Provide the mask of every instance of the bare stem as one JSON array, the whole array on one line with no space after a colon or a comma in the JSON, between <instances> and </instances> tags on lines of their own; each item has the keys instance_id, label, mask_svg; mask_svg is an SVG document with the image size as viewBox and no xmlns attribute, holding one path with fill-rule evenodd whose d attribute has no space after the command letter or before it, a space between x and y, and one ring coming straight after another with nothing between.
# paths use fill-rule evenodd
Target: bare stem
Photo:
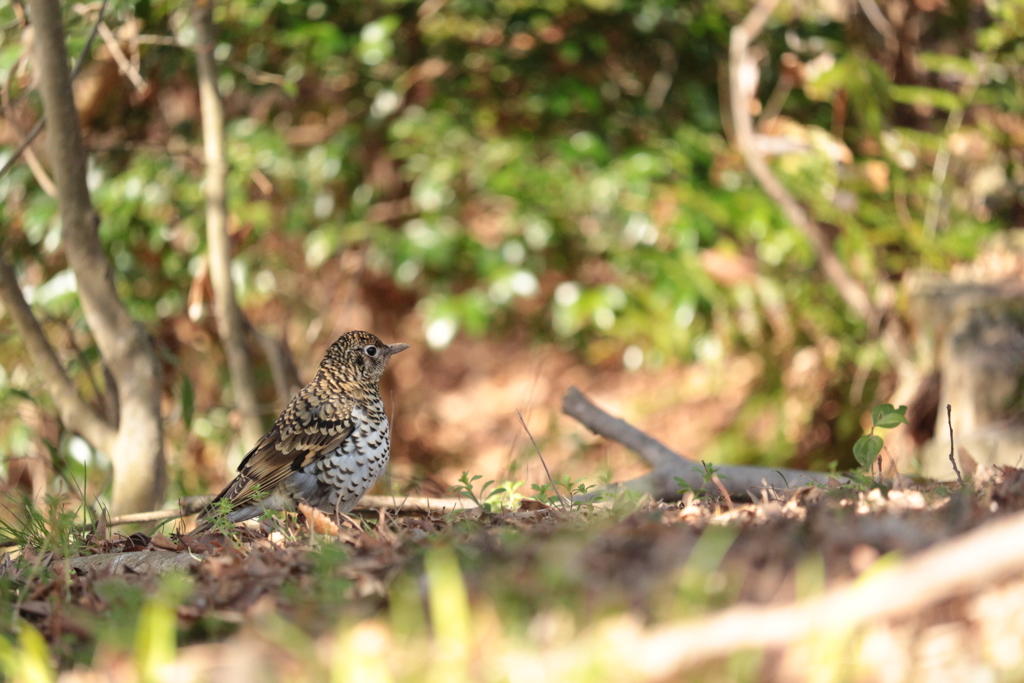
<instances>
[{"instance_id":1,"label":"bare stem","mask_svg":"<svg viewBox=\"0 0 1024 683\"><path fill-rule=\"evenodd\" d=\"M956 474L958 482L962 486L964 482L954 457L954 434L951 419L951 405L947 403L947 419L949 427L950 437L950 448L949 459Z\"/></svg>"},{"instance_id":2,"label":"bare stem","mask_svg":"<svg viewBox=\"0 0 1024 683\"><path fill-rule=\"evenodd\" d=\"M519 410L517 408L516 413L519 420L531 441L540 459L546 474L553 489L558 497L563 508L567 508L567 503L559 491L547 466L540 449L525 422ZM567 493L571 496L571 490Z\"/></svg>"},{"instance_id":3,"label":"bare stem","mask_svg":"<svg viewBox=\"0 0 1024 683\"><path fill-rule=\"evenodd\" d=\"M231 248L227 230L227 208L226 185L228 169L225 150L223 107L217 84L217 66L213 54L216 44L212 15L214 0L196 0L193 5L192 14L197 37L196 55L206 170L203 186L206 206L206 227L211 286L213 290L213 305L218 335L225 353L236 405L241 417L241 437L247 445L257 442L265 432L260 417L252 361L246 345L245 325L242 313L238 306L230 270Z\"/></svg>"}]
</instances>

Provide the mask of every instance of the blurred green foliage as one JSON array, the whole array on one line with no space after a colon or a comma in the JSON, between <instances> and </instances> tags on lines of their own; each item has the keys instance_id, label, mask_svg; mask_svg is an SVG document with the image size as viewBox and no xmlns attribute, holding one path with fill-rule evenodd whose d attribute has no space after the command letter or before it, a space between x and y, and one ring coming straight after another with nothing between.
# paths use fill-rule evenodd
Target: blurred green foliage
<instances>
[{"instance_id":1,"label":"blurred green foliage","mask_svg":"<svg viewBox=\"0 0 1024 683\"><path fill-rule=\"evenodd\" d=\"M768 362L753 410L761 411L784 391L781 370L801 347L824 346L831 379L821 395L843 395L859 366L871 369L867 388L849 409L855 416L867 405L886 363L867 330L817 271L811 249L743 169L721 117L729 30L749 9L748 3L651 0L568 0L300 2L232 0L218 3L220 80L229 119L230 205L235 225L249 228L233 267L243 307L282 298L293 316L312 319L319 313L289 272L301 267L313 278L342 252L364 246L367 269L406 290L417 303L427 344L442 349L459 333L500 335L514 328L579 351L586 362L653 368L756 350ZM907 3L894 50L854 6L786 5L774 14L762 38L761 99L799 144L771 161L779 177L829 230L839 257L870 290L897 281L909 267L944 268L971 255L984 235L1012 224L1021 216L1022 4L1017 0L977 4L956 1L929 11ZM117 30L136 20L144 40L133 44L149 91L136 91L121 77L87 121L91 144L90 184L122 292L135 315L151 329L186 310L186 296L205 249L190 20L186 3L111 0L106 22ZM34 305L82 337L85 327L59 247L57 204L39 190L25 165L0 180L5 248L23 274ZM15 106L36 112L15 3L0 0L0 80ZM0 387L33 388L17 339L5 320L0 344ZM197 434L221 439L228 426L223 411L197 409L187 380L179 392ZM725 457L778 461L794 452L780 431L779 437L753 454L742 435L724 439ZM81 47L92 22L69 6L65 9L72 52ZM4 421L2 451L19 456L25 441L17 421ZM836 440L855 440L859 427L853 418L836 423ZM91 395L84 368L96 355L85 343L79 356L83 392ZM935 175L936 157L949 153L948 174ZM800 76L785 75L781 56L794 59ZM300 259L279 245L301 245ZM23 397L6 392L4 402L13 406ZM784 135L765 121L766 137Z\"/></svg>"}]
</instances>

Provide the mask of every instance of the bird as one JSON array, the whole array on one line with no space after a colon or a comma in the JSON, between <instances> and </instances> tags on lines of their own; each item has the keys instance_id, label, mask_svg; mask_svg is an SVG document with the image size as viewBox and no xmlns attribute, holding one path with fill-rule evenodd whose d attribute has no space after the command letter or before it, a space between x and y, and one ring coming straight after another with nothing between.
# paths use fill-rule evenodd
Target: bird
<instances>
[{"instance_id":1,"label":"bird","mask_svg":"<svg viewBox=\"0 0 1024 683\"><path fill-rule=\"evenodd\" d=\"M267 510L294 510L300 502L330 514L346 513L352 510L383 472L390 456L390 429L378 384L391 357L409 348L407 343L386 345L375 335L362 331L350 331L340 336L327 350L313 379L297 393L277 419L270 431L257 441L238 467L238 474L200 515L194 534L213 528L213 518L222 513L231 524L257 517Z\"/></svg>"}]
</instances>

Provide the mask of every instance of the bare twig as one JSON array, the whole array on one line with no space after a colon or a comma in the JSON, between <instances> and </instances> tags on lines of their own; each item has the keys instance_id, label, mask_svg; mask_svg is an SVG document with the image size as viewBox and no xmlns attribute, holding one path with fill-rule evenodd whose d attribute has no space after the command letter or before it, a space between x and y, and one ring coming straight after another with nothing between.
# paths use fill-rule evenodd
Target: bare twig
<instances>
[{"instance_id":1,"label":"bare twig","mask_svg":"<svg viewBox=\"0 0 1024 683\"><path fill-rule=\"evenodd\" d=\"M140 524L179 518L189 514L177 509L168 509L145 512L125 514L113 517L107 522L108 526L118 526L130 524Z\"/></svg>"},{"instance_id":2,"label":"bare twig","mask_svg":"<svg viewBox=\"0 0 1024 683\"><path fill-rule=\"evenodd\" d=\"M57 190L52 180L30 144L23 149L25 160L41 189L49 196L55 198L57 197ZM17 60L16 65L9 69L8 82L0 94L5 118L8 122L12 131L20 144L24 139L16 122L16 116L10 98L14 77L18 70L17 66L28 58L24 55Z\"/></svg>"},{"instance_id":3,"label":"bare twig","mask_svg":"<svg viewBox=\"0 0 1024 683\"><path fill-rule=\"evenodd\" d=\"M951 404L947 404L947 419L949 427L950 437L950 448L949 459L956 474L958 482L962 486L964 482L954 457L954 434L951 419Z\"/></svg>"},{"instance_id":4,"label":"bare twig","mask_svg":"<svg viewBox=\"0 0 1024 683\"><path fill-rule=\"evenodd\" d=\"M203 186L206 208L206 227L210 281L214 296L213 306L218 335L226 356L234 400L241 417L241 439L249 445L263 437L264 429L260 416L252 360L245 342L245 325L237 301L230 270L231 260L230 239L227 232L227 199L226 194L227 166L224 135L224 113L217 82L217 66L213 53L216 43L212 14L214 0L194 0L192 14L197 40L195 56L197 66L206 171Z\"/></svg>"},{"instance_id":5,"label":"bare twig","mask_svg":"<svg viewBox=\"0 0 1024 683\"><path fill-rule=\"evenodd\" d=\"M178 518L198 513L208 505L216 496L212 494L186 497L179 499L177 509L169 509L127 514L113 517L107 522L108 526L145 523Z\"/></svg>"},{"instance_id":6,"label":"bare twig","mask_svg":"<svg viewBox=\"0 0 1024 683\"><path fill-rule=\"evenodd\" d=\"M859 3L866 17L875 29L882 35L885 42L887 54L894 59L899 49L899 41L895 31L892 25L884 15L875 0L859 0Z\"/></svg>"},{"instance_id":7,"label":"bare twig","mask_svg":"<svg viewBox=\"0 0 1024 683\"><path fill-rule=\"evenodd\" d=\"M32 127L22 142L14 151L9 159L0 169L0 179L7 173L40 133L45 123L45 113ZM92 43L99 29L99 25L102 21L108 0L103 0L98 13L97 19L73 68L70 75L72 81L77 77L91 48Z\"/></svg>"},{"instance_id":8,"label":"bare twig","mask_svg":"<svg viewBox=\"0 0 1024 683\"><path fill-rule=\"evenodd\" d=\"M137 92L144 92L148 89L148 85L136 67L131 62L128 57L121 48L117 39L106 23L101 22L99 25L99 31L101 36L111 55L118 66L119 70L130 80Z\"/></svg>"},{"instance_id":9,"label":"bare twig","mask_svg":"<svg viewBox=\"0 0 1024 683\"><path fill-rule=\"evenodd\" d=\"M731 115L735 146L742 156L747 167L768 196L776 202L790 221L810 242L823 272L850 308L873 327L881 318L864 285L851 276L833 251L824 232L775 176L756 148L750 104L756 95L757 79L757 60L750 54L750 44L758 37L779 0L759 0L742 22L731 29L729 59Z\"/></svg>"},{"instance_id":10,"label":"bare twig","mask_svg":"<svg viewBox=\"0 0 1024 683\"><path fill-rule=\"evenodd\" d=\"M263 352L270 370L278 401L277 409L282 410L302 386L292 355L284 338L279 339L268 335L261 332L254 327L245 315L244 311L240 311L247 335L258 343Z\"/></svg>"},{"instance_id":11,"label":"bare twig","mask_svg":"<svg viewBox=\"0 0 1024 683\"><path fill-rule=\"evenodd\" d=\"M936 154L933 169L923 227L926 235L933 237L937 231L942 207L943 186L945 182L951 156L949 141L962 125L967 104L974 97L980 82L978 78L970 77L963 85L959 94L962 103L960 107L950 112L945 125L940 148Z\"/></svg>"},{"instance_id":12,"label":"bare twig","mask_svg":"<svg viewBox=\"0 0 1024 683\"><path fill-rule=\"evenodd\" d=\"M552 476L540 449L526 424L521 412L517 409L516 413L519 420L531 441L540 459L546 474L553 489L558 497L563 509L568 507L567 503L559 491ZM571 491L566 492L571 496Z\"/></svg>"}]
</instances>

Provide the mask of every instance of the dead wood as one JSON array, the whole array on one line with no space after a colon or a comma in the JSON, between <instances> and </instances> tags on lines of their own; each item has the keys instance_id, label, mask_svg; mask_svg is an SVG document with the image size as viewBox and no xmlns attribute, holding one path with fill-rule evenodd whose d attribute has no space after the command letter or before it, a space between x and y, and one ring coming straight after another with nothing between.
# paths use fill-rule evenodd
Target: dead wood
<instances>
[{"instance_id":1,"label":"dead wood","mask_svg":"<svg viewBox=\"0 0 1024 683\"><path fill-rule=\"evenodd\" d=\"M693 490L701 490L710 484L709 492L717 490L717 486L705 481L706 473L703 464L684 457L625 421L609 414L594 404L575 387L570 387L563 399L563 412L578 421L594 433L620 443L640 455L654 469L646 475L621 484L625 488L643 493L648 493L655 499L678 500L681 486L677 479L684 480ZM830 474L791 469L736 465L717 465L714 471L724 489L731 495L752 495L759 498L758 492L765 489L778 490L828 482Z\"/></svg>"},{"instance_id":2,"label":"dead wood","mask_svg":"<svg viewBox=\"0 0 1024 683\"><path fill-rule=\"evenodd\" d=\"M169 509L127 514L113 517L107 522L108 526L116 526L130 524L140 524L167 520L186 516L198 513L216 497L215 493L206 495L192 496L179 499L177 509Z\"/></svg>"},{"instance_id":3,"label":"dead wood","mask_svg":"<svg viewBox=\"0 0 1024 683\"><path fill-rule=\"evenodd\" d=\"M784 606L742 606L730 608L709 617L656 627L645 633L619 633L605 644L621 653L622 661L630 661L635 673L658 680L667 678L681 668L743 650L785 647L816 634L851 634L858 627L915 613L953 598L979 590L1019 572L1024 563L1024 544L1006 542L1024 534L1024 513L1016 513L924 551L896 566L815 598Z\"/></svg>"},{"instance_id":4,"label":"dead wood","mask_svg":"<svg viewBox=\"0 0 1024 683\"><path fill-rule=\"evenodd\" d=\"M78 573L93 574L154 574L161 575L177 571L186 571L202 563L203 556L180 552L158 550L156 551L111 553L77 557L69 560L55 562L53 567L58 568L68 565Z\"/></svg>"},{"instance_id":5,"label":"dead wood","mask_svg":"<svg viewBox=\"0 0 1024 683\"><path fill-rule=\"evenodd\" d=\"M441 498L419 497L412 496L404 497L381 495L369 495L362 498L356 509L393 509L398 512L443 512L461 509L474 509L478 507L473 501L465 498Z\"/></svg>"},{"instance_id":6,"label":"dead wood","mask_svg":"<svg viewBox=\"0 0 1024 683\"><path fill-rule=\"evenodd\" d=\"M355 510L369 510L386 509L398 512L447 512L464 509L474 509L478 507L473 501L463 498L438 498L407 496L403 497L382 495L369 495L363 497ZM214 495L188 497L180 499L178 508L128 514L112 517L107 524L111 526L157 522L196 514L213 500Z\"/></svg>"}]
</instances>

